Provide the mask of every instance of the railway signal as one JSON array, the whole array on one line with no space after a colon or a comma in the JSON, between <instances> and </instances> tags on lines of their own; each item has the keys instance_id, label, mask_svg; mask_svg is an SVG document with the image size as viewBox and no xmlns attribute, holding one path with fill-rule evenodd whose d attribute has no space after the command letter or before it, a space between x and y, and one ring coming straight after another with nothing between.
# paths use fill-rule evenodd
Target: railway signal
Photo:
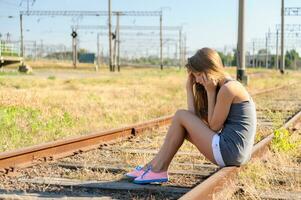
<instances>
[{"instance_id":1,"label":"railway signal","mask_svg":"<svg viewBox=\"0 0 301 200\"><path fill-rule=\"evenodd\" d=\"M71 34L72 38L72 44L73 60L73 67L76 68L77 62L77 33L74 29Z\"/></svg>"},{"instance_id":2,"label":"railway signal","mask_svg":"<svg viewBox=\"0 0 301 200\"><path fill-rule=\"evenodd\" d=\"M71 34L72 37L75 38L77 37L77 34L74 30Z\"/></svg>"}]
</instances>

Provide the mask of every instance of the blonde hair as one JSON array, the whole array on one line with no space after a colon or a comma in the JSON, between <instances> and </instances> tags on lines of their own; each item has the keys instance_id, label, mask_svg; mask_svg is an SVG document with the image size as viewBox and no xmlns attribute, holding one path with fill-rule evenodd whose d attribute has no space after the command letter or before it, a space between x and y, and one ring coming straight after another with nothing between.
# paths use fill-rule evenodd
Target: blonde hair
<instances>
[{"instance_id":1,"label":"blonde hair","mask_svg":"<svg viewBox=\"0 0 301 200\"><path fill-rule=\"evenodd\" d=\"M203 48L199 50L192 56L193 57L188 58L188 63L186 64L187 70L196 73L201 72L205 73L210 78L218 81L223 79L227 76L229 76L227 72L225 71L224 66L221 59L219 55L215 50L208 48ZM208 122L208 106L207 93L203 85L199 84L200 83L195 83L193 87L194 102L196 115ZM218 85L217 87L217 91L218 91L220 87Z\"/></svg>"}]
</instances>

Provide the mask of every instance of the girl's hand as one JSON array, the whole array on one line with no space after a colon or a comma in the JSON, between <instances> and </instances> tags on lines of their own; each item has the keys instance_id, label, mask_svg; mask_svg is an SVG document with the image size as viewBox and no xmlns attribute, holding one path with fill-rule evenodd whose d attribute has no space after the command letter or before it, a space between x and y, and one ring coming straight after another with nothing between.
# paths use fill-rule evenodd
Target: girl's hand
<instances>
[{"instance_id":1,"label":"girl's hand","mask_svg":"<svg viewBox=\"0 0 301 200\"><path fill-rule=\"evenodd\" d=\"M192 72L188 72L187 80L186 84L186 88L190 90L191 89L192 90L194 84L196 83L194 75L193 76Z\"/></svg>"},{"instance_id":2,"label":"girl's hand","mask_svg":"<svg viewBox=\"0 0 301 200\"><path fill-rule=\"evenodd\" d=\"M209 78L204 74L202 74L201 77L202 83L205 88L207 92L207 93L211 93L216 91L217 84L218 84L217 80L214 80Z\"/></svg>"}]
</instances>

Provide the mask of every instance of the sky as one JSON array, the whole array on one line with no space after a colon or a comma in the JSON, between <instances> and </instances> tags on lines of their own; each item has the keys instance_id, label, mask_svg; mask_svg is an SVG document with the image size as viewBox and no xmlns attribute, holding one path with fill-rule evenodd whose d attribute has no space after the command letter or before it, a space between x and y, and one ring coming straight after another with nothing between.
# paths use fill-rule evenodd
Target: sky
<instances>
[{"instance_id":1,"label":"sky","mask_svg":"<svg viewBox=\"0 0 301 200\"><path fill-rule=\"evenodd\" d=\"M238 0L112 0L112 11L154 11L163 10L163 26L182 26L187 38L187 49L192 52L205 46L223 50L230 49L236 46L237 42L238 18ZM82 18L50 16L24 16L24 39L27 40L43 41L44 44L64 44L71 47L71 26L75 24L86 25L107 25L107 17L82 17ZM280 24L280 20L281 0L245 0L245 36L249 51L253 39L263 40L268 30L275 31L275 24ZM74 10L93 11L100 10L107 11L108 7L108 0L29 0L29 10ZM18 40L20 36L19 11L27 9L27 0L0 0L0 31L3 39L9 31L12 40ZM125 17L120 18L120 25L148 25L159 26L159 17ZM79 32L81 47L91 48L94 52L96 49L96 31L88 30ZM285 0L285 7L301 7L301 0ZM296 24L300 20L301 16L297 17L288 16L286 19L286 24ZM140 46L147 45L151 41L141 41ZM107 48L107 40L103 38L103 48ZM173 32L172 34L176 35L179 33ZM115 17L112 22L115 24ZM13 16L13 18L8 18L8 16Z\"/></svg>"}]
</instances>

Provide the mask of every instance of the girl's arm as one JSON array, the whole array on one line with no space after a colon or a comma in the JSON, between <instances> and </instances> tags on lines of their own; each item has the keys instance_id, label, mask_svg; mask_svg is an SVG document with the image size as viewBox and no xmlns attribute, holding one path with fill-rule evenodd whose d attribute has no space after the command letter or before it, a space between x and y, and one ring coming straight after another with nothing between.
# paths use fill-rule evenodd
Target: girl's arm
<instances>
[{"instance_id":1,"label":"girl's arm","mask_svg":"<svg viewBox=\"0 0 301 200\"><path fill-rule=\"evenodd\" d=\"M208 108L208 120L209 124L210 124L214 111L216 103L216 90L211 90L213 91L207 91Z\"/></svg>"},{"instance_id":2,"label":"girl's arm","mask_svg":"<svg viewBox=\"0 0 301 200\"><path fill-rule=\"evenodd\" d=\"M228 115L232 101L233 101L235 91L228 86L230 85L224 85L224 86L220 88L218 95L216 93L216 87L217 83L216 82L212 80L208 80L207 77L203 76L202 79L205 88L207 92L208 106L208 121L210 129L214 131L218 131L221 130Z\"/></svg>"},{"instance_id":3,"label":"girl's arm","mask_svg":"<svg viewBox=\"0 0 301 200\"><path fill-rule=\"evenodd\" d=\"M194 78L191 72L188 73L188 74L186 86L187 96L187 104L188 110L194 114L195 114L195 110L194 99L193 90Z\"/></svg>"},{"instance_id":4,"label":"girl's arm","mask_svg":"<svg viewBox=\"0 0 301 200\"><path fill-rule=\"evenodd\" d=\"M217 131L221 130L228 115L230 108L232 102L234 97L234 92L228 87L230 86L222 86L216 98L216 103L215 101L215 97L214 96L214 100L210 100L210 101L215 102L215 104L213 107L213 109L211 111L210 119L208 120L209 124L209 126L213 131ZM209 96L208 98L208 108L209 108Z\"/></svg>"}]
</instances>

